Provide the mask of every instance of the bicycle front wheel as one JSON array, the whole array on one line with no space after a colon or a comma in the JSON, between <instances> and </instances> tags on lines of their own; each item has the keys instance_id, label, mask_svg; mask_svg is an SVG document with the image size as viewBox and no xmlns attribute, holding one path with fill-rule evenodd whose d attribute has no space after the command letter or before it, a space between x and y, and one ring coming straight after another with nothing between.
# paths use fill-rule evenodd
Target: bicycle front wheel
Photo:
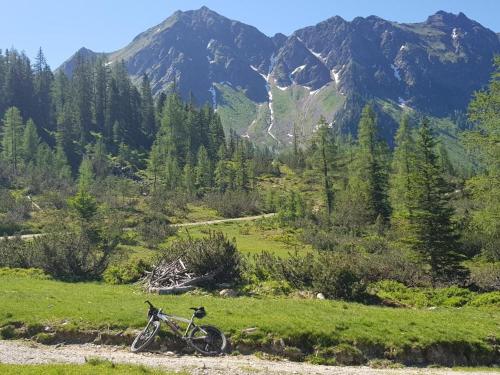
<instances>
[{"instance_id":1,"label":"bicycle front wheel","mask_svg":"<svg viewBox=\"0 0 500 375\"><path fill-rule=\"evenodd\" d=\"M227 341L225 335L217 328L213 326L197 326L190 330L188 343L198 352L204 355L211 356L222 354L226 350L227 346Z\"/></svg>"},{"instance_id":2,"label":"bicycle front wheel","mask_svg":"<svg viewBox=\"0 0 500 375\"><path fill-rule=\"evenodd\" d=\"M144 330L140 332L133 342L131 346L131 351L135 353L142 351L148 346L150 345L159 329L160 329L160 321L150 321Z\"/></svg>"}]
</instances>

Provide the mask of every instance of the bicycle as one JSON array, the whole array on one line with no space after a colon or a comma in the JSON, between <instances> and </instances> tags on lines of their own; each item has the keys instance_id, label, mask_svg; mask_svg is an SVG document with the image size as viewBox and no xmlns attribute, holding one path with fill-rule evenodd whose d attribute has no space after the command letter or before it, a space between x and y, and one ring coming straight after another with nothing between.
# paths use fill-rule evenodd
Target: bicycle
<instances>
[{"instance_id":1,"label":"bicycle","mask_svg":"<svg viewBox=\"0 0 500 375\"><path fill-rule=\"evenodd\" d=\"M148 347L154 339L160 328L162 321L166 323L173 332L199 353L204 355L211 356L219 355L225 352L227 345L227 341L225 335L216 327L208 325L198 325L194 322L194 318L201 319L207 315L204 307L194 307L189 309L194 310L191 320L189 319L167 314L153 306L150 301L144 301L149 305L148 316L148 323L135 339L131 346L131 351L135 353L142 351ZM176 321L187 324L187 327L183 333L182 327Z\"/></svg>"}]
</instances>

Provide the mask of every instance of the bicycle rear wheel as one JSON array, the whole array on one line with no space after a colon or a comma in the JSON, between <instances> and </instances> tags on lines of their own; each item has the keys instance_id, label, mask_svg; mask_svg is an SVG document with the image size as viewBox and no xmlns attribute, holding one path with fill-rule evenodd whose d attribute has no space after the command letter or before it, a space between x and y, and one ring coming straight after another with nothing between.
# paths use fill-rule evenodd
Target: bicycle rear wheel
<instances>
[{"instance_id":1,"label":"bicycle rear wheel","mask_svg":"<svg viewBox=\"0 0 500 375\"><path fill-rule=\"evenodd\" d=\"M204 355L211 356L218 355L224 353L227 347L227 341L225 335L217 328L213 326L197 326L190 330L188 343L198 352Z\"/></svg>"},{"instance_id":2,"label":"bicycle rear wheel","mask_svg":"<svg viewBox=\"0 0 500 375\"><path fill-rule=\"evenodd\" d=\"M133 342L131 346L131 351L135 353L142 351L149 346L152 341L153 341L156 334L160 328L160 321L150 321L144 330L140 332Z\"/></svg>"}]
</instances>

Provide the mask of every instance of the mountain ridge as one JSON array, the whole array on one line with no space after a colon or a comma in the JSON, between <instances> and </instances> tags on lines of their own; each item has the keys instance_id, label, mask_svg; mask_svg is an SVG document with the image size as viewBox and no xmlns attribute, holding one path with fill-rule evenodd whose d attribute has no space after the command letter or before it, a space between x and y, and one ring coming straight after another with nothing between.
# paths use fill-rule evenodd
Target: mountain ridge
<instances>
[{"instance_id":1,"label":"mountain ridge","mask_svg":"<svg viewBox=\"0 0 500 375\"><path fill-rule=\"evenodd\" d=\"M279 33L269 37L253 26L227 18L205 7L197 10L177 11L159 24L139 34L125 47L114 52L104 54L83 50L86 60L105 55L111 63L123 60L129 72L137 82L143 74L148 74L155 94L165 90L175 81L179 92L186 98L193 92L199 103L212 103L220 111L226 129L233 128L240 134L269 142L276 141L287 143L294 123L300 123L306 136L314 131L314 125L320 115L344 129L354 132L362 103L371 100L394 103L398 111L411 109L437 117L445 117L456 111L464 111L473 92L488 83L493 56L500 52L500 36L462 13L456 14L439 11L418 23L401 23L385 20L377 16L357 17L348 22L339 16L331 17L317 24L299 29L288 36ZM75 62L75 55L59 68L69 75ZM242 116L239 112L244 108L251 108L252 115Z\"/></svg>"}]
</instances>

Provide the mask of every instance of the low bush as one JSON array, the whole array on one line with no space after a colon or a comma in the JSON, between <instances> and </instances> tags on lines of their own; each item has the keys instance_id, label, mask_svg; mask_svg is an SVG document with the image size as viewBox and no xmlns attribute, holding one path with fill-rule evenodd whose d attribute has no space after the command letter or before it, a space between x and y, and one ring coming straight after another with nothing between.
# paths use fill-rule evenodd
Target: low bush
<instances>
[{"instance_id":1,"label":"low bush","mask_svg":"<svg viewBox=\"0 0 500 375\"><path fill-rule=\"evenodd\" d=\"M192 273L199 275L203 275L211 273L217 273L212 283L231 283L240 281L243 261L234 243L226 238L223 233L217 232L210 232L208 236L200 239L191 239L175 241L170 247L162 251L161 258L169 262L181 258L184 263Z\"/></svg>"},{"instance_id":2,"label":"low bush","mask_svg":"<svg viewBox=\"0 0 500 375\"><path fill-rule=\"evenodd\" d=\"M171 226L169 220L164 216L159 214L145 215L137 226L137 230L141 238L149 248L154 248L169 237L174 236L177 232L177 228Z\"/></svg>"},{"instance_id":3,"label":"low bush","mask_svg":"<svg viewBox=\"0 0 500 375\"><path fill-rule=\"evenodd\" d=\"M390 280L384 280L369 285L368 290L370 294L374 295L387 304L404 307L426 307L437 306L441 307L482 306L500 306L500 292L494 292L478 294L468 289L455 286L444 288L410 288L396 281Z\"/></svg>"},{"instance_id":4,"label":"low bush","mask_svg":"<svg viewBox=\"0 0 500 375\"><path fill-rule=\"evenodd\" d=\"M109 284L119 285L122 284L129 284L137 281L143 276L145 271L151 266L149 263L142 259L138 259L132 260L124 264L115 265L111 265L104 271L103 276L104 281Z\"/></svg>"},{"instance_id":5,"label":"low bush","mask_svg":"<svg viewBox=\"0 0 500 375\"><path fill-rule=\"evenodd\" d=\"M262 205L260 196L256 192L233 191L227 191L223 193L209 193L204 196L203 200L207 206L215 210L224 217L230 218L239 217L245 215L252 215L262 213Z\"/></svg>"},{"instance_id":6,"label":"low bush","mask_svg":"<svg viewBox=\"0 0 500 375\"><path fill-rule=\"evenodd\" d=\"M473 287L474 287L481 291L500 291L500 262L475 262L469 264L468 267L470 271L470 281Z\"/></svg>"},{"instance_id":7,"label":"low bush","mask_svg":"<svg viewBox=\"0 0 500 375\"><path fill-rule=\"evenodd\" d=\"M0 268L0 276L24 277L41 280L47 280L52 278L43 271L43 270L35 268L10 268L4 267L6 268Z\"/></svg>"},{"instance_id":8,"label":"low bush","mask_svg":"<svg viewBox=\"0 0 500 375\"><path fill-rule=\"evenodd\" d=\"M65 226L59 228L55 231L29 241L23 241L19 238L11 240L0 240L0 267L25 268L38 268L55 278L66 280L86 280L99 279L106 268L110 257L116 248L118 241L118 237L89 227L70 228Z\"/></svg>"},{"instance_id":9,"label":"low bush","mask_svg":"<svg viewBox=\"0 0 500 375\"><path fill-rule=\"evenodd\" d=\"M288 258L283 259L275 256L267 252L264 252L254 257L250 272L254 277L260 280L283 280L290 284L294 289L305 289L312 290L323 293L327 298L336 298L350 300L358 300L363 298L365 290L365 284L360 270L356 267L356 263L352 263L352 257L344 253L324 253L319 255L315 255L311 253L304 255L298 253L290 254Z\"/></svg>"},{"instance_id":10,"label":"low bush","mask_svg":"<svg viewBox=\"0 0 500 375\"><path fill-rule=\"evenodd\" d=\"M356 265L351 263L348 256L343 254L335 253L333 254L323 254L316 259L313 276L313 280L312 285L315 291L323 293L328 298L334 299L357 300L361 300L365 293L366 286L363 280L360 272L356 269Z\"/></svg>"},{"instance_id":11,"label":"low bush","mask_svg":"<svg viewBox=\"0 0 500 375\"><path fill-rule=\"evenodd\" d=\"M269 280L267 281L261 281L254 283L248 285L243 288L243 292L253 295L262 296L285 296L291 293L293 289L291 285L287 281Z\"/></svg>"},{"instance_id":12,"label":"low bush","mask_svg":"<svg viewBox=\"0 0 500 375\"><path fill-rule=\"evenodd\" d=\"M470 306L474 306L478 307L483 306L495 306L499 308L500 308L500 291L494 291L496 292L491 292L479 294L473 297L469 304Z\"/></svg>"}]
</instances>

